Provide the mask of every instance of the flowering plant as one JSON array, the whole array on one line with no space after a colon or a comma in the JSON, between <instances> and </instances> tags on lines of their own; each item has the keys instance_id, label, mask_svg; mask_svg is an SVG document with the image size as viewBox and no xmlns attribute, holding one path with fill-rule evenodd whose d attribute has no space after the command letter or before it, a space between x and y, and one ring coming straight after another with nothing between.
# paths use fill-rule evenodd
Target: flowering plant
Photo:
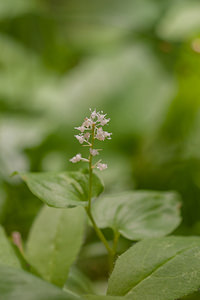
<instances>
[{"instance_id":1,"label":"flowering plant","mask_svg":"<svg viewBox=\"0 0 200 300\"><path fill-rule=\"evenodd\" d=\"M88 157L84 158L80 152L70 159L73 164L81 161L88 163L88 170L82 170L73 172L27 173L20 175L34 195L43 201L46 205L41 209L32 226L25 249L18 235L15 233L14 240L18 253L17 257L4 233L0 229L0 239L7 255L3 265L0 269L0 284L5 281L8 288L3 290L3 299L10 300L18 296L20 288L25 291L25 297L21 293L21 299L40 300L48 299L55 300L61 299L66 300L117 300L121 299L144 300L175 300L197 291L200 286L200 237L192 237L168 236L180 223L180 198L176 192L163 192L143 190L137 190L114 194L103 194L103 185L101 180L94 171L96 168L101 171L105 170L108 166L100 160L92 162L102 149L95 149L95 140L103 141L111 138L111 133L103 130L110 120L104 113L90 110L90 118L85 118L82 125L76 128L80 133L75 136L82 146L88 147ZM107 295L98 296L88 288L88 281L78 268L80 264L76 263L76 271L71 267L84 245L85 212L98 237L102 242L107 252L108 262L108 282ZM133 243L129 249L121 250L119 245L124 239ZM104 228L110 228L112 234L107 234ZM22 269L34 274L29 274ZM17 277L17 282L13 279Z\"/></svg>"}]
</instances>

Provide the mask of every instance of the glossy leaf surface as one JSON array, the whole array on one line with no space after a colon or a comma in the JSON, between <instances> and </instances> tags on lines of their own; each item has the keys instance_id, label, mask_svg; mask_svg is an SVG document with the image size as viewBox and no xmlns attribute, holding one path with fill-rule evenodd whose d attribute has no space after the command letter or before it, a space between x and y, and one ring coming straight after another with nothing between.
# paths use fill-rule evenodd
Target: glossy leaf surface
<instances>
[{"instance_id":1,"label":"glossy leaf surface","mask_svg":"<svg viewBox=\"0 0 200 300\"><path fill-rule=\"evenodd\" d=\"M28 260L35 269L41 274L43 278L59 286L63 286L67 278L69 268L76 258L83 241L85 217L85 213L81 207L66 209L57 209L46 206L44 206L36 218L28 238L27 245L27 250L26 252Z\"/></svg>"},{"instance_id":2,"label":"glossy leaf surface","mask_svg":"<svg viewBox=\"0 0 200 300\"><path fill-rule=\"evenodd\" d=\"M25 181L32 193L48 205L54 207L58 208L62 208L80 206L86 206L88 198L88 174L83 172L47 172L45 173L32 173L20 174L22 179ZM103 190L103 185L101 181L97 176L98 175L93 175L93 197L97 197Z\"/></svg>"},{"instance_id":3,"label":"glossy leaf surface","mask_svg":"<svg viewBox=\"0 0 200 300\"><path fill-rule=\"evenodd\" d=\"M133 192L130 192L118 194L110 196L106 196L99 199L95 202L93 212L94 217L99 227L104 228L109 227L118 232L125 237L132 240L138 240L150 237L157 237L166 235L173 231L179 224L181 220L180 215L180 201L179 196L175 193L171 192L163 193L165 192L143 191L137 191Z\"/></svg>"},{"instance_id":4,"label":"glossy leaf surface","mask_svg":"<svg viewBox=\"0 0 200 300\"><path fill-rule=\"evenodd\" d=\"M130 248L127 252L120 256L116 263L113 273L111 275L108 286L108 295L125 296L129 299L136 300L171 300L178 299L195 291L200 287L200 237L172 237L168 237L153 239L147 239L138 243Z\"/></svg>"},{"instance_id":5,"label":"glossy leaf surface","mask_svg":"<svg viewBox=\"0 0 200 300\"><path fill-rule=\"evenodd\" d=\"M0 299L5 300L14 300L18 299L23 300L75 300L82 299L67 291L63 291L57 287L38 278L28 273L21 270L18 270L14 268L2 265L0 265Z\"/></svg>"}]
</instances>

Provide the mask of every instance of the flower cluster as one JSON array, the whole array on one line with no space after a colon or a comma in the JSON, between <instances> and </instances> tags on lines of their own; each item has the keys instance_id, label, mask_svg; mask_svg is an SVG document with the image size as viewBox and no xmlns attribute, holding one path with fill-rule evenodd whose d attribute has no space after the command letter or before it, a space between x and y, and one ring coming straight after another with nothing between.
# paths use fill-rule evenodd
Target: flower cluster
<instances>
[{"instance_id":1,"label":"flower cluster","mask_svg":"<svg viewBox=\"0 0 200 300\"><path fill-rule=\"evenodd\" d=\"M77 135L75 135L76 139L84 146L88 146L89 148L89 158L87 159L82 157L81 154L78 154L71 159L69 160L73 163L76 163L80 161L91 162L93 156L99 155L99 151L102 149L95 149L93 148L95 139L100 140L98 141L103 141L107 139L111 139L111 135L113 134L106 131L104 131L102 127L108 124L110 120L110 118L106 118L106 114L103 114L103 112L97 112L96 109L93 112L90 108L91 113L89 118L86 117L83 122L81 126L77 127L74 128L81 132ZM96 168L95 167L101 171L107 168L107 164L101 163L101 160L100 160L92 166L92 168Z\"/></svg>"}]
</instances>

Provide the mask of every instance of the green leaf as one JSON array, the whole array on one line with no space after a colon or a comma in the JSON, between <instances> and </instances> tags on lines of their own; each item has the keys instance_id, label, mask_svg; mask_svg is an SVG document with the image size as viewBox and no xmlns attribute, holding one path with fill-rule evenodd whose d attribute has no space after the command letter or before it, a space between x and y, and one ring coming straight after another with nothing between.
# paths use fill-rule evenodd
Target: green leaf
<instances>
[{"instance_id":1,"label":"green leaf","mask_svg":"<svg viewBox=\"0 0 200 300\"><path fill-rule=\"evenodd\" d=\"M151 300L173 300L188 295L197 290L200 286L200 237L171 237L167 237L154 239L147 239L138 243L130 248L130 249L120 256L116 263L114 270L109 280L108 289L108 295L125 296L129 299L134 300L142 300L146 299Z\"/></svg>"},{"instance_id":2,"label":"green leaf","mask_svg":"<svg viewBox=\"0 0 200 300\"><path fill-rule=\"evenodd\" d=\"M37 269L43 278L59 286L63 286L66 280L69 270L69 268L76 258L82 244L83 240L85 213L81 207L70 209L57 209L46 206L42 208L32 227L28 238L26 251L27 259L35 269Z\"/></svg>"},{"instance_id":3,"label":"green leaf","mask_svg":"<svg viewBox=\"0 0 200 300\"><path fill-rule=\"evenodd\" d=\"M120 300L124 299L123 297L113 296L96 295L95 295L88 295L83 297L87 300Z\"/></svg>"},{"instance_id":4,"label":"green leaf","mask_svg":"<svg viewBox=\"0 0 200 300\"><path fill-rule=\"evenodd\" d=\"M166 235L173 231L179 224L181 220L180 215L180 202L178 194L171 192L137 191L131 192L123 193L110 196L106 196L99 199L94 203L93 210L93 215L97 225L101 228L109 227L118 232L125 237L132 240L138 240L150 237L157 237Z\"/></svg>"},{"instance_id":5,"label":"green leaf","mask_svg":"<svg viewBox=\"0 0 200 300\"><path fill-rule=\"evenodd\" d=\"M35 9L36 11L36 1L32 0L27 1L25 0L16 0L14 6L12 0L8 0L6 1L0 1L0 19L15 17L19 15L24 15L22 14L33 12Z\"/></svg>"},{"instance_id":6,"label":"green leaf","mask_svg":"<svg viewBox=\"0 0 200 300\"><path fill-rule=\"evenodd\" d=\"M88 277L84 274L77 268L74 267L70 270L67 281L64 287L64 289L66 288L71 291L77 294L83 295L84 294L94 293L92 283Z\"/></svg>"},{"instance_id":7,"label":"green leaf","mask_svg":"<svg viewBox=\"0 0 200 300\"><path fill-rule=\"evenodd\" d=\"M3 300L14 300L18 299L23 300L75 300L81 299L68 291L63 291L57 287L50 284L26 272L19 270L6 266L0 265L0 298Z\"/></svg>"},{"instance_id":8,"label":"green leaf","mask_svg":"<svg viewBox=\"0 0 200 300\"><path fill-rule=\"evenodd\" d=\"M36 173L32 173L20 174L22 179L25 181L32 193L46 203L47 205L58 208L62 208L80 206L87 206L88 194L88 185L89 177L88 173L83 171L81 172L56 172ZM93 178L93 185L92 196L97 197L103 190L103 185L99 178L94 173Z\"/></svg>"},{"instance_id":9,"label":"green leaf","mask_svg":"<svg viewBox=\"0 0 200 300\"><path fill-rule=\"evenodd\" d=\"M14 249L11 245L10 241L9 241L3 228L0 225L0 264L4 264L10 266L18 268L22 267L21 266L16 254L15 253Z\"/></svg>"},{"instance_id":10,"label":"green leaf","mask_svg":"<svg viewBox=\"0 0 200 300\"><path fill-rule=\"evenodd\" d=\"M185 40L199 33L200 29L200 20L199 16L200 12L200 5L198 1L177 1L177 3L173 4L161 20L160 25L159 23L157 29L158 33L161 38L166 39L173 41L180 41Z\"/></svg>"}]
</instances>

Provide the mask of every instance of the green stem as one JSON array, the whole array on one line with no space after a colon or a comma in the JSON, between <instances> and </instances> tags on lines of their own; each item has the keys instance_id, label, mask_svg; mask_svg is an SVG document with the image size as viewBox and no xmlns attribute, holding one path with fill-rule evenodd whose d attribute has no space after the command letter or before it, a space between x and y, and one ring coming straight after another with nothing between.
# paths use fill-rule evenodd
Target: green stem
<instances>
[{"instance_id":1,"label":"green stem","mask_svg":"<svg viewBox=\"0 0 200 300\"><path fill-rule=\"evenodd\" d=\"M109 245L104 235L101 230L100 230L96 224L94 219L91 213L88 209L89 208L85 208L88 216L92 223L94 229L97 235L103 243L104 244L106 249L107 249L109 255L113 255L113 251L111 247Z\"/></svg>"},{"instance_id":2,"label":"green stem","mask_svg":"<svg viewBox=\"0 0 200 300\"><path fill-rule=\"evenodd\" d=\"M97 235L104 245L108 252L109 257L109 261L111 261L111 259L110 259L113 255L113 250L109 245L104 235L100 229L98 227L92 215L91 210L92 192L92 179L93 175L92 160L93 157L91 153L90 152L89 159L89 184L88 203L88 207L85 207L86 212L90 220ZM91 138L91 142L90 149L93 149L94 143L95 125L96 124L93 124L92 129Z\"/></svg>"},{"instance_id":3,"label":"green stem","mask_svg":"<svg viewBox=\"0 0 200 300\"><path fill-rule=\"evenodd\" d=\"M121 234L117 231L116 230L114 234L113 245L113 251L115 254L116 256L118 242L120 235Z\"/></svg>"},{"instance_id":4,"label":"green stem","mask_svg":"<svg viewBox=\"0 0 200 300\"><path fill-rule=\"evenodd\" d=\"M110 263L109 261L110 269L110 273L112 272L116 258L117 247L119 238L120 237L120 233L116 231L115 230L114 235L113 242L112 255L110 255Z\"/></svg>"}]
</instances>

